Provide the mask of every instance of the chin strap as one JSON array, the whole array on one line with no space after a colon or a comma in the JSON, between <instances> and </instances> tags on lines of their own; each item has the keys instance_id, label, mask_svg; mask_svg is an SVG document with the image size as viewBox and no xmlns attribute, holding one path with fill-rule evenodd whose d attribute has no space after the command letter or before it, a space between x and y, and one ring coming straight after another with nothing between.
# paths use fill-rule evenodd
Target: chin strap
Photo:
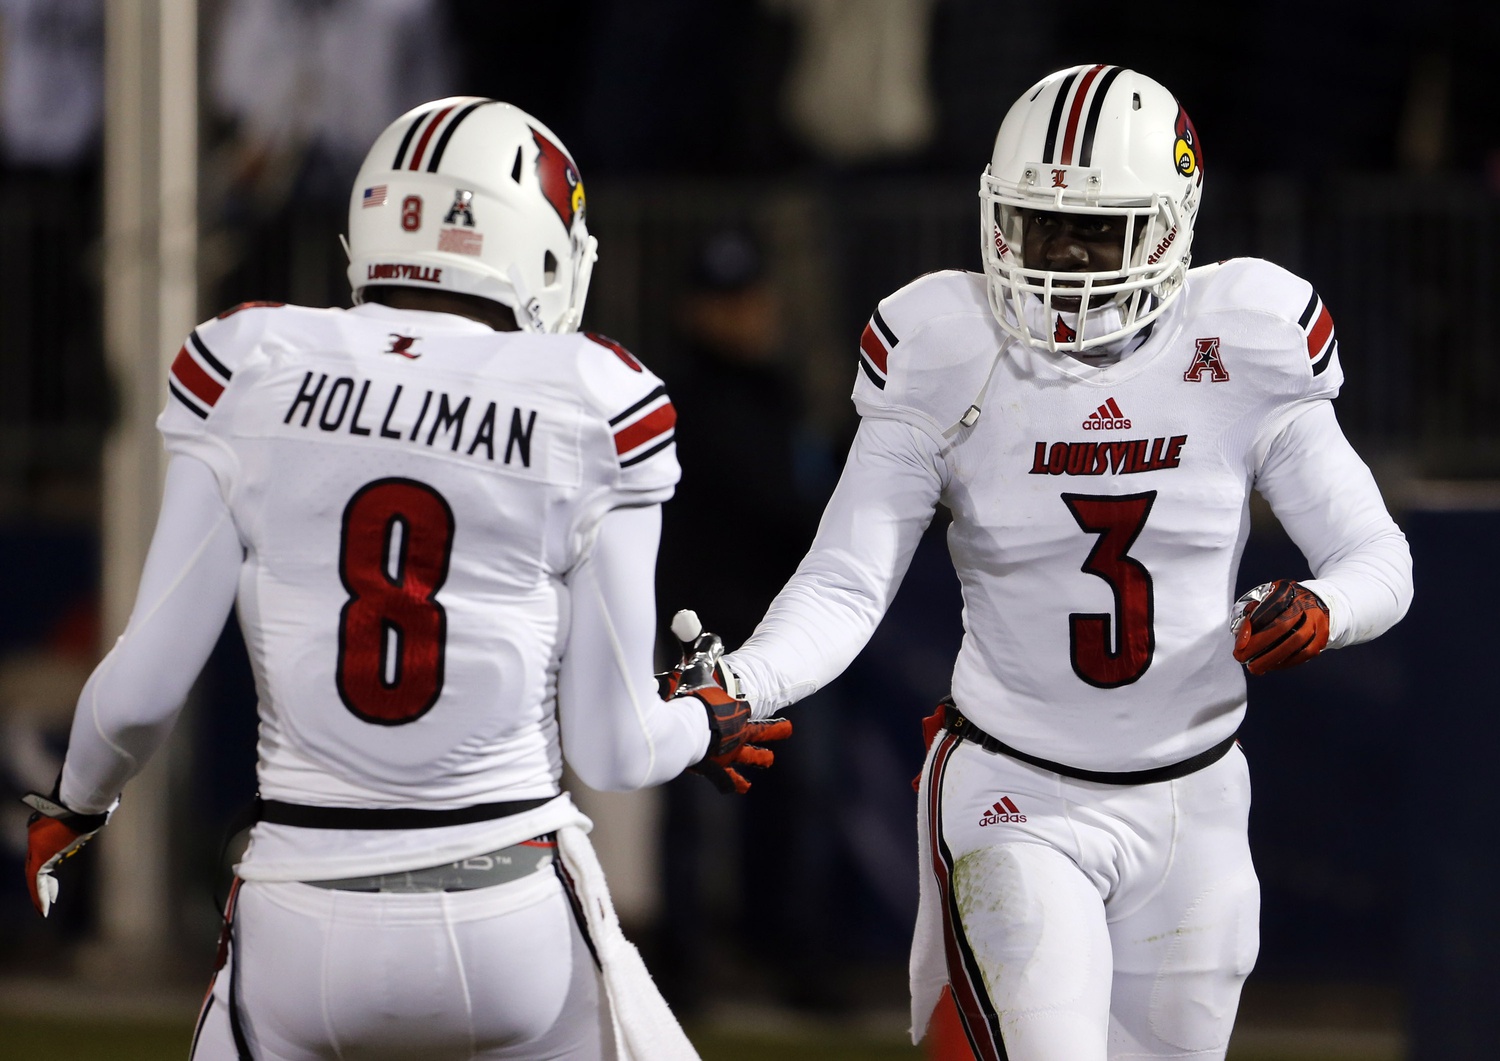
<instances>
[{"instance_id":1,"label":"chin strap","mask_svg":"<svg viewBox=\"0 0 1500 1061\"><path fill-rule=\"evenodd\" d=\"M579 328L594 265L597 260L597 239L590 235L584 241L575 269L574 282L569 306L560 318L554 330L558 332L572 332Z\"/></svg>"},{"instance_id":2,"label":"chin strap","mask_svg":"<svg viewBox=\"0 0 1500 1061\"><path fill-rule=\"evenodd\" d=\"M547 331L542 320L539 300L529 296L517 265L512 262L507 271L506 278L516 301L511 307L515 314L518 326L525 332L542 333Z\"/></svg>"},{"instance_id":3,"label":"chin strap","mask_svg":"<svg viewBox=\"0 0 1500 1061\"><path fill-rule=\"evenodd\" d=\"M971 427L976 423L982 412L982 404L994 373L1003 354L1004 346L1003 341L995 352L983 383L976 394L974 399L962 416L942 433L945 440L951 438L961 429Z\"/></svg>"}]
</instances>

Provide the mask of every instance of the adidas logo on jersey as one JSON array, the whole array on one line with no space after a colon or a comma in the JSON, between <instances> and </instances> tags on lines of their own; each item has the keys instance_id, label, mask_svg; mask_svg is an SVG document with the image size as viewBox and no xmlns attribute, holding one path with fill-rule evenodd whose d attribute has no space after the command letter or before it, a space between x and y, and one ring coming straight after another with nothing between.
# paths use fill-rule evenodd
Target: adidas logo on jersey
<instances>
[{"instance_id":1,"label":"adidas logo on jersey","mask_svg":"<svg viewBox=\"0 0 1500 1061\"><path fill-rule=\"evenodd\" d=\"M1007 795L984 811L979 822L980 827L1004 823L1023 823L1027 821L1026 815L1020 812L1017 806Z\"/></svg>"},{"instance_id":2,"label":"adidas logo on jersey","mask_svg":"<svg viewBox=\"0 0 1500 1061\"><path fill-rule=\"evenodd\" d=\"M1130 419L1126 418L1114 398L1110 397L1105 403L1100 406L1083 421L1082 427L1087 430L1129 429L1132 425Z\"/></svg>"}]
</instances>

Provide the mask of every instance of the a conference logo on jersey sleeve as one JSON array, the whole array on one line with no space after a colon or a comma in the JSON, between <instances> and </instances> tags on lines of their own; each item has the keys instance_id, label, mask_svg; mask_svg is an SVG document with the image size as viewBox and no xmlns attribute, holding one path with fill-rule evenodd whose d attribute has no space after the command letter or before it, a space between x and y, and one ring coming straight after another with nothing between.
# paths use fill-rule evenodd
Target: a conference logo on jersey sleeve
<instances>
[{"instance_id":1,"label":"a conference logo on jersey sleeve","mask_svg":"<svg viewBox=\"0 0 1500 1061\"><path fill-rule=\"evenodd\" d=\"M1230 376L1220 351L1221 341L1220 337L1203 337L1195 339L1195 349L1193 361L1184 373L1183 380L1190 382L1198 382L1206 378L1212 382L1220 382L1229 380Z\"/></svg>"},{"instance_id":2,"label":"a conference logo on jersey sleeve","mask_svg":"<svg viewBox=\"0 0 1500 1061\"><path fill-rule=\"evenodd\" d=\"M859 365L866 375L878 389L885 389L888 374L888 357L899 341L894 332L890 329L877 309L861 334L859 345Z\"/></svg>"},{"instance_id":3,"label":"a conference logo on jersey sleeve","mask_svg":"<svg viewBox=\"0 0 1500 1061\"><path fill-rule=\"evenodd\" d=\"M1314 291L1299 320L1299 325L1304 335L1313 375L1319 375L1325 370L1337 351L1337 344L1333 320L1330 312L1318 294Z\"/></svg>"},{"instance_id":4,"label":"a conference logo on jersey sleeve","mask_svg":"<svg viewBox=\"0 0 1500 1061\"><path fill-rule=\"evenodd\" d=\"M232 372L212 354L194 329L171 365L168 384L170 394L201 419L206 419L232 378Z\"/></svg>"},{"instance_id":5,"label":"a conference logo on jersey sleeve","mask_svg":"<svg viewBox=\"0 0 1500 1061\"><path fill-rule=\"evenodd\" d=\"M671 444L675 436L676 413L664 387L658 387L643 398L610 420L617 455L622 468L637 464L651 457Z\"/></svg>"}]
</instances>

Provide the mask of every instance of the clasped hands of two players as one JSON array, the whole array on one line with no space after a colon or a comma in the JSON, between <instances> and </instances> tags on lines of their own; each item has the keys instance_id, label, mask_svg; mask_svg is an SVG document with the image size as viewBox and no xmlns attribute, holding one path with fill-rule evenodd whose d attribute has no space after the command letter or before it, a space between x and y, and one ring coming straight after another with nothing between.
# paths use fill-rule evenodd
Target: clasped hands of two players
<instances>
[{"instance_id":1,"label":"clasped hands of two players","mask_svg":"<svg viewBox=\"0 0 1500 1061\"><path fill-rule=\"evenodd\" d=\"M682 646L681 662L668 671L657 675L658 691L663 701L690 695L700 701L707 711L711 739L705 757L688 769L707 778L721 793L745 793L751 784L737 769L746 766L765 768L773 765L774 753L759 744L784 739L792 733L791 721L783 719L752 721L749 704L738 696L738 684L732 673L719 662L724 650L719 636L704 631L695 613L686 609L675 614L671 627Z\"/></svg>"},{"instance_id":2,"label":"clasped hands of two players","mask_svg":"<svg viewBox=\"0 0 1500 1061\"><path fill-rule=\"evenodd\" d=\"M1327 644L1329 633L1329 615L1327 607L1314 593L1293 580L1280 579L1254 587L1238 598L1233 609L1230 628L1235 639L1233 655L1253 676L1298 665L1316 657Z\"/></svg>"}]
</instances>

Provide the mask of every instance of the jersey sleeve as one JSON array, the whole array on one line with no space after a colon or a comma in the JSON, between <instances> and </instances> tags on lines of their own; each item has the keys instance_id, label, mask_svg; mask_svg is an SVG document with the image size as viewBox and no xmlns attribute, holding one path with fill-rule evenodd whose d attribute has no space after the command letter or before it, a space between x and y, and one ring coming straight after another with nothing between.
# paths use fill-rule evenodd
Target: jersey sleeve
<instances>
[{"instance_id":1,"label":"jersey sleeve","mask_svg":"<svg viewBox=\"0 0 1500 1061\"><path fill-rule=\"evenodd\" d=\"M235 459L224 430L234 399L236 377L252 358L272 315L280 306L276 303L244 303L198 325L187 337L170 365L166 404L156 423L169 453L192 456L209 466L226 495L234 474Z\"/></svg>"},{"instance_id":2,"label":"jersey sleeve","mask_svg":"<svg viewBox=\"0 0 1500 1061\"><path fill-rule=\"evenodd\" d=\"M899 420L925 433L942 446L950 429L978 400L1000 345L979 278L967 272L945 271L925 275L880 301L860 336L857 353L858 368L852 399L861 417Z\"/></svg>"},{"instance_id":3,"label":"jersey sleeve","mask_svg":"<svg viewBox=\"0 0 1500 1061\"><path fill-rule=\"evenodd\" d=\"M1330 615L1329 648L1340 648L1375 638L1399 621L1408 610L1413 594L1412 561L1408 542L1386 508L1373 475L1343 435L1330 403L1320 402L1303 408L1278 434L1269 448L1256 487L1308 561L1314 576L1303 584L1326 602Z\"/></svg>"},{"instance_id":4,"label":"jersey sleeve","mask_svg":"<svg viewBox=\"0 0 1500 1061\"><path fill-rule=\"evenodd\" d=\"M1258 259L1234 259L1221 265L1211 308L1230 306L1247 312L1241 318L1249 334L1240 337L1244 348L1255 351L1256 370L1267 388L1290 402L1336 398L1344 379L1332 311L1310 282L1270 262Z\"/></svg>"},{"instance_id":5,"label":"jersey sleeve","mask_svg":"<svg viewBox=\"0 0 1500 1061\"><path fill-rule=\"evenodd\" d=\"M1310 282L1266 260L1236 258L1204 269L1208 292L1203 301L1201 322L1210 322L1233 349L1236 363L1228 369L1252 391L1255 400L1247 407L1244 431L1253 441L1246 451L1249 473L1258 480L1272 444L1285 428L1311 406L1332 401L1344 382L1332 312Z\"/></svg>"},{"instance_id":6,"label":"jersey sleeve","mask_svg":"<svg viewBox=\"0 0 1500 1061\"><path fill-rule=\"evenodd\" d=\"M101 812L166 740L193 683L216 644L234 602L243 553L232 517L209 470L194 460L174 457L167 468L162 504L126 630L87 681L77 704L61 781L61 799L67 806L85 813Z\"/></svg>"},{"instance_id":7,"label":"jersey sleeve","mask_svg":"<svg viewBox=\"0 0 1500 1061\"><path fill-rule=\"evenodd\" d=\"M840 479L828 503L812 546L747 642L724 659L741 681L757 718L763 718L823 687L844 671L870 639L899 588L920 540L932 518L948 477L938 445L924 433L885 417L866 418L859 426Z\"/></svg>"},{"instance_id":8,"label":"jersey sleeve","mask_svg":"<svg viewBox=\"0 0 1500 1061\"><path fill-rule=\"evenodd\" d=\"M708 743L707 718L698 700L688 697L662 702L652 675L656 624L654 576L661 519L659 506L618 508L603 516L590 555L568 575L571 600L568 641L558 680L559 719L564 755L581 780L593 789L611 791L641 788L668 780L704 756Z\"/></svg>"},{"instance_id":9,"label":"jersey sleeve","mask_svg":"<svg viewBox=\"0 0 1500 1061\"><path fill-rule=\"evenodd\" d=\"M672 495L681 475L675 448L676 412L663 382L616 341L587 332L579 360L580 372L594 409L603 422L602 440L608 452L603 460L613 479L612 488L617 504L639 505L666 502Z\"/></svg>"}]
</instances>

